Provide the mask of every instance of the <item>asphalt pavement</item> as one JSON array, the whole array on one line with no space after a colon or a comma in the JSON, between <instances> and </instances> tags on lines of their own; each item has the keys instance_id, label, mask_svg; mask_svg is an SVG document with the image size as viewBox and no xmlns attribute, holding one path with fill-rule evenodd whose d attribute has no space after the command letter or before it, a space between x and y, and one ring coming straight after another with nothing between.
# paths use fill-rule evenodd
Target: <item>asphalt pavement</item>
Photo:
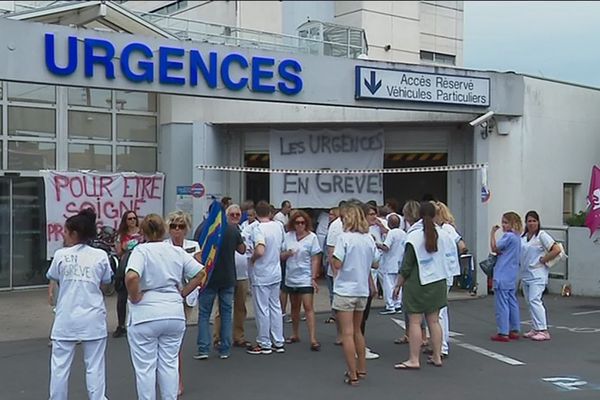
<instances>
[{"instance_id":1,"label":"asphalt pavement","mask_svg":"<svg viewBox=\"0 0 600 400\"><path fill-rule=\"evenodd\" d=\"M324 323L327 313L318 313L317 331L322 347L320 352L310 352L305 325L300 326L302 342L286 346L285 354L249 355L242 349L234 348L230 359L221 360L213 353L208 360L198 361L193 359L197 330L195 326L188 327L183 347L185 392L183 399L300 399L362 399L440 399L600 399L600 299L595 298L546 296L552 341L536 342L526 339L504 343L491 342L488 338L495 332L493 297L451 301L450 306L452 341L449 356L441 369L426 364L423 355L421 369L417 371L397 371L392 365L407 359L408 345L395 345L392 340L401 335L402 314L380 316L376 307L368 320L366 337L369 347L381 355L379 360L368 361L368 375L357 388L343 384L344 362L341 348L334 345L335 327ZM0 343L0 399L47 399L50 350L46 336L23 340L5 340ZM107 362L107 387L109 399L136 399L134 377L126 338L114 339L108 339ZM72 368L70 391L72 399L86 399L82 355L79 349ZM520 296L523 332L529 329L529 316ZM255 322L250 318L246 323L247 338L255 337ZM291 325L285 324L286 334L290 335ZM10 321L2 320L3 332Z\"/></svg>"}]
</instances>

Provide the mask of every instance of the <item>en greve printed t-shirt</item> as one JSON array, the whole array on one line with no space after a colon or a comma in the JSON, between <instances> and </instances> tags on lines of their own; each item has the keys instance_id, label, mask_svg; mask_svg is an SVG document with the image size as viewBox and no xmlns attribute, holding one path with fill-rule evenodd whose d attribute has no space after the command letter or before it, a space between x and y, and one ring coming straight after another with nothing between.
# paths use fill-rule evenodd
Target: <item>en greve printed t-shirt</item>
<instances>
[{"instance_id":1,"label":"en greve printed t-shirt","mask_svg":"<svg viewBox=\"0 0 600 400\"><path fill-rule=\"evenodd\" d=\"M249 275L253 286L266 286L281 282L281 273L280 254L283 248L285 232L282 223L275 221L269 221L267 222L261 222L252 229L251 233L252 237L251 240L254 249L261 244L265 246L265 251L262 257L258 258L249 268Z\"/></svg>"},{"instance_id":2,"label":"en greve printed t-shirt","mask_svg":"<svg viewBox=\"0 0 600 400\"><path fill-rule=\"evenodd\" d=\"M296 232L292 231L287 233L285 237L285 243L284 250L290 250L296 253L286 260L286 266L285 285L289 287L312 287L312 257L322 252L316 234L311 232L301 240L297 240Z\"/></svg>"},{"instance_id":3,"label":"en greve printed t-shirt","mask_svg":"<svg viewBox=\"0 0 600 400\"><path fill-rule=\"evenodd\" d=\"M342 267L334 278L334 293L340 296L363 297L369 297L369 275L372 267L378 260L379 254L376 247L375 242L371 235L367 233L349 232L343 232L339 237L335 247L333 256L342 262Z\"/></svg>"},{"instance_id":4,"label":"en greve printed t-shirt","mask_svg":"<svg viewBox=\"0 0 600 400\"><path fill-rule=\"evenodd\" d=\"M103 294L99 285L111 283L112 277L112 272L106 252L83 244L73 246L60 249L56 251L47 274L48 279L58 282L59 292L56 309L56 314L51 334L51 340L98 340L107 337L106 311Z\"/></svg>"},{"instance_id":5,"label":"en greve printed t-shirt","mask_svg":"<svg viewBox=\"0 0 600 400\"><path fill-rule=\"evenodd\" d=\"M169 243L160 241L141 244L134 248L127 264L126 272L133 271L139 275L140 288L143 293L143 297L141 301L135 304L129 302L129 325L134 325L145 322L167 319L185 319L180 291L183 285L182 279L190 280L205 267L201 264L182 248L174 246Z\"/></svg>"},{"instance_id":6,"label":"en greve printed t-shirt","mask_svg":"<svg viewBox=\"0 0 600 400\"><path fill-rule=\"evenodd\" d=\"M533 236L528 242L525 234L521 239L521 252L520 267L521 279L527 282L534 283L547 284L548 282L549 268L539 262L539 258L544 256L546 252L550 250L556 241L546 232L541 229L537 235Z\"/></svg>"}]
</instances>

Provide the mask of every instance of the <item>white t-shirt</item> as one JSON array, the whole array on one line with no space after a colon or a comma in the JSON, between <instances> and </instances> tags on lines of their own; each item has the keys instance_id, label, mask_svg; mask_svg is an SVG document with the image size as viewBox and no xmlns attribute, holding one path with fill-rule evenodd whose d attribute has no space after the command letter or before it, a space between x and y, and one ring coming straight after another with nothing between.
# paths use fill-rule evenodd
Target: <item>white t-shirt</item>
<instances>
[{"instance_id":1,"label":"white t-shirt","mask_svg":"<svg viewBox=\"0 0 600 400\"><path fill-rule=\"evenodd\" d=\"M241 235L244 242L246 246L246 252L243 254L241 254L236 251L234 252L236 272L236 280L248 280L248 273L249 259L252 253L253 246L250 242L250 228L248 228L249 224L245 220L246 224L240 225ZM252 224L253 226L259 223L255 220Z\"/></svg>"},{"instance_id":2,"label":"white t-shirt","mask_svg":"<svg viewBox=\"0 0 600 400\"><path fill-rule=\"evenodd\" d=\"M450 238L457 244L462 240L462 238L453 225L446 223L440 226L442 230L449 234Z\"/></svg>"},{"instance_id":3,"label":"white t-shirt","mask_svg":"<svg viewBox=\"0 0 600 400\"><path fill-rule=\"evenodd\" d=\"M289 217L280 211L274 215L273 220L276 221L280 222L283 226L284 228L287 227Z\"/></svg>"},{"instance_id":4,"label":"white t-shirt","mask_svg":"<svg viewBox=\"0 0 600 400\"><path fill-rule=\"evenodd\" d=\"M182 248L189 254L193 255L200 251L200 246L198 242L192 240L184 239ZM199 293L199 289L197 288L191 292L185 299L187 306L191 307L195 307L197 304ZM165 240L165 242L169 243L174 246L175 245L170 238ZM184 282L186 282L186 279L182 277Z\"/></svg>"},{"instance_id":5,"label":"white t-shirt","mask_svg":"<svg viewBox=\"0 0 600 400\"><path fill-rule=\"evenodd\" d=\"M339 237L334 250L334 257L342 262L342 267L334 278L334 285L333 292L340 296L369 297L369 276L372 265L378 261L378 252L374 241L370 234L365 234L354 232L343 232Z\"/></svg>"},{"instance_id":6,"label":"white t-shirt","mask_svg":"<svg viewBox=\"0 0 600 400\"><path fill-rule=\"evenodd\" d=\"M150 242L137 245L132 252L127 265L126 272L133 271L139 275L140 288L143 293L143 299L137 304L129 303L129 325L134 325L145 322L167 319L185 319L180 291L183 279L190 280L200 272L204 267L182 248L177 246L173 246L170 242Z\"/></svg>"},{"instance_id":7,"label":"white t-shirt","mask_svg":"<svg viewBox=\"0 0 600 400\"><path fill-rule=\"evenodd\" d=\"M272 221L268 222L261 222L251 230L251 242L254 248L261 244L265 246L265 251L262 257L256 260L253 265L249 265L249 276L253 286L266 286L281 282L281 271L280 254L283 248L285 232L280 222Z\"/></svg>"},{"instance_id":8,"label":"white t-shirt","mask_svg":"<svg viewBox=\"0 0 600 400\"><path fill-rule=\"evenodd\" d=\"M325 241L327 235L329 224L329 212L321 212L318 217L317 222L317 227L315 231L321 249L325 249L326 244Z\"/></svg>"},{"instance_id":9,"label":"white t-shirt","mask_svg":"<svg viewBox=\"0 0 600 400\"><path fill-rule=\"evenodd\" d=\"M326 240L326 247L336 247L335 246L339 237L343 232L343 224L342 219L339 217L332 221L329 226ZM334 275L333 270L331 264L328 264L327 273L328 276L333 277ZM327 248L323 251L328 251Z\"/></svg>"},{"instance_id":10,"label":"white t-shirt","mask_svg":"<svg viewBox=\"0 0 600 400\"><path fill-rule=\"evenodd\" d=\"M526 235L521 238L521 258L520 262L521 266L520 270L521 274L521 279L526 282L547 284L548 280L549 268L539 262L539 258L544 256L547 251L551 249L555 241L549 234L542 230L540 230L536 236L533 236L528 242Z\"/></svg>"},{"instance_id":11,"label":"white t-shirt","mask_svg":"<svg viewBox=\"0 0 600 400\"><path fill-rule=\"evenodd\" d=\"M58 282L59 292L56 308L56 314L51 334L51 340L98 340L107 337L106 311L103 294L99 285L111 283L112 277L112 271L105 251L81 244L57 250L47 273L47 278Z\"/></svg>"},{"instance_id":12,"label":"white t-shirt","mask_svg":"<svg viewBox=\"0 0 600 400\"><path fill-rule=\"evenodd\" d=\"M390 230L389 230L383 243L389 250L389 251L382 253L379 269L381 273L392 274L397 274L400 266L403 260L405 247L406 234L401 228L395 228Z\"/></svg>"},{"instance_id":13,"label":"white t-shirt","mask_svg":"<svg viewBox=\"0 0 600 400\"><path fill-rule=\"evenodd\" d=\"M319 254L321 251L316 234L311 232L299 241L297 239L296 232L288 232L285 236L285 244L284 249L295 251L295 254L286 260L286 268L285 285L289 287L312 287L312 257Z\"/></svg>"}]
</instances>

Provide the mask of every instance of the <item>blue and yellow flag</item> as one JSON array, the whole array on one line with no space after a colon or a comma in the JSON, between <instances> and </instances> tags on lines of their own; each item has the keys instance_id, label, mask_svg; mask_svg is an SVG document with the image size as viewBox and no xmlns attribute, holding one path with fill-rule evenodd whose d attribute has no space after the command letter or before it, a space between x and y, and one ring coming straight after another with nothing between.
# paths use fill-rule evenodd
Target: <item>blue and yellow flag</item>
<instances>
[{"instance_id":1,"label":"blue and yellow flag","mask_svg":"<svg viewBox=\"0 0 600 400\"><path fill-rule=\"evenodd\" d=\"M209 208L209 212L199 236L198 240L201 250L201 263L205 266L206 276L206 280L201 284L200 291L203 291L210 278L215 267L224 234L227 224L225 213L220 203L215 199Z\"/></svg>"}]
</instances>

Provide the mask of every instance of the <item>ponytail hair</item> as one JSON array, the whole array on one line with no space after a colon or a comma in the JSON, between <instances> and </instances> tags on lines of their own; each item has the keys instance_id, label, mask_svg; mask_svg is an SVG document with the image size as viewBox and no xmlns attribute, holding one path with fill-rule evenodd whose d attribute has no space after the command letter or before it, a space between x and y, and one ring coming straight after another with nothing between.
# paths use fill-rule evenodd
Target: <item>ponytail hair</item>
<instances>
[{"instance_id":1,"label":"ponytail hair","mask_svg":"<svg viewBox=\"0 0 600 400\"><path fill-rule=\"evenodd\" d=\"M437 252L438 250L437 242L438 238L438 234L435 226L434 219L436 214L436 210L434 205L430 202L422 202L420 208L420 216L423 222L423 226L425 239L425 248L427 252L432 253Z\"/></svg>"},{"instance_id":2,"label":"ponytail hair","mask_svg":"<svg viewBox=\"0 0 600 400\"><path fill-rule=\"evenodd\" d=\"M66 230L77 233L78 243L90 243L96 236L96 214L92 208L87 208L68 218L65 223Z\"/></svg>"}]
</instances>

